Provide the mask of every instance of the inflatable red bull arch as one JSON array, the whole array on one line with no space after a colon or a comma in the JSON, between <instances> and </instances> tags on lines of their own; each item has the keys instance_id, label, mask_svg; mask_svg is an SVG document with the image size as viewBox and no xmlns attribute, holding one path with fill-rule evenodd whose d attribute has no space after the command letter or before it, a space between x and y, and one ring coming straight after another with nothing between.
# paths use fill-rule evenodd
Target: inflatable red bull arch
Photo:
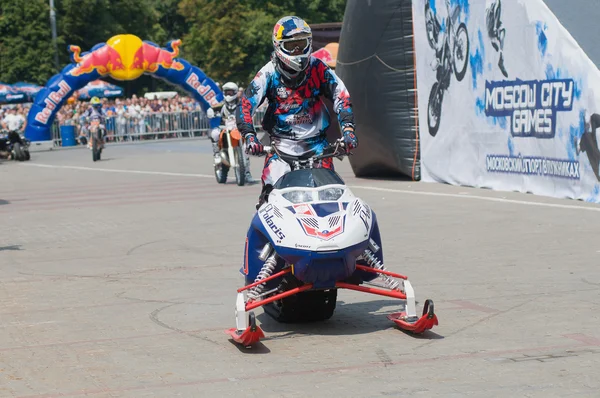
<instances>
[{"instance_id":1,"label":"inflatable red bull arch","mask_svg":"<svg viewBox=\"0 0 600 398\"><path fill-rule=\"evenodd\" d=\"M73 92L80 89L90 82L108 76L118 80L133 80L145 73L182 87L198 101L204 111L223 102L223 95L218 86L204 74L202 70L177 57L179 53L180 40L170 41L164 49L154 43L142 40L136 36L128 34L113 36L105 43L99 43L88 52L82 53L78 46L69 46L73 63L68 65L59 73L52 77L36 97L28 115L25 136L32 141L51 141L51 127L57 112Z\"/></svg>"}]
</instances>

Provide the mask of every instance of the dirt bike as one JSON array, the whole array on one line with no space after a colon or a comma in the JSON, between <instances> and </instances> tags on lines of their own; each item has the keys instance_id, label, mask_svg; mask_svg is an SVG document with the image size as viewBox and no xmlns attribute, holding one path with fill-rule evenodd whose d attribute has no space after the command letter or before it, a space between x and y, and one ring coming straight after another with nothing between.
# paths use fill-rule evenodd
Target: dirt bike
<instances>
[{"instance_id":1,"label":"dirt bike","mask_svg":"<svg viewBox=\"0 0 600 398\"><path fill-rule=\"evenodd\" d=\"M94 162L101 160L101 154L104 147L104 138L103 140L104 133L104 129L100 124L100 120L91 120L89 129L90 133L90 140L89 145L91 148Z\"/></svg>"},{"instance_id":2,"label":"dirt bike","mask_svg":"<svg viewBox=\"0 0 600 398\"><path fill-rule=\"evenodd\" d=\"M30 141L16 131L3 130L0 134L0 151L6 154L9 159L19 161L26 161L30 160L30 154L29 149Z\"/></svg>"},{"instance_id":3,"label":"dirt bike","mask_svg":"<svg viewBox=\"0 0 600 398\"><path fill-rule=\"evenodd\" d=\"M452 73L455 74L457 81L462 81L465 76L468 64L469 54L469 37L465 23L458 24L458 20L461 10L458 4L450 10L449 1L445 1L448 12L448 16L445 22L445 32L441 33L441 24L431 9L427 0L425 4L425 14L428 43L436 52L437 57L431 68L436 71L436 82L432 87L429 98L428 109L428 126L430 135L435 136L439 130L444 92L449 89ZM440 34L444 34L444 41L441 51L437 46Z\"/></svg>"},{"instance_id":4,"label":"dirt bike","mask_svg":"<svg viewBox=\"0 0 600 398\"><path fill-rule=\"evenodd\" d=\"M214 164L215 172L215 176L218 183L222 184L226 183L229 170L233 168L236 180L238 186L243 186L246 182L246 166L243 150L244 144L243 139L237 128L235 117L231 116L225 120L225 126L221 130L218 142L219 152L220 157L218 162Z\"/></svg>"}]
</instances>

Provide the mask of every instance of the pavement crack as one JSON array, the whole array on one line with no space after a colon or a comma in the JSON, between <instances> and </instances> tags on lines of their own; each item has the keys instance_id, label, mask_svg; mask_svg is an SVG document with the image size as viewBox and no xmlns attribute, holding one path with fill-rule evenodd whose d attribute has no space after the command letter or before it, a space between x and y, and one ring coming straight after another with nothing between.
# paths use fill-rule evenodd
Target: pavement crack
<instances>
[{"instance_id":1,"label":"pavement crack","mask_svg":"<svg viewBox=\"0 0 600 398\"><path fill-rule=\"evenodd\" d=\"M586 284L594 286L600 286L600 283L592 282L586 279L587 278L582 278L581 281Z\"/></svg>"},{"instance_id":2,"label":"pavement crack","mask_svg":"<svg viewBox=\"0 0 600 398\"><path fill-rule=\"evenodd\" d=\"M185 302L177 301L161 300L147 299L143 299L132 297L124 296L125 292L122 292L115 295L118 298L136 302L155 303L162 303L174 305L178 304L182 304Z\"/></svg>"},{"instance_id":3,"label":"pavement crack","mask_svg":"<svg viewBox=\"0 0 600 398\"><path fill-rule=\"evenodd\" d=\"M151 245L157 243L166 241L169 239L161 239L153 241L152 241L140 244L135 246L128 250L126 254L127 256L131 255L134 251L143 247Z\"/></svg>"},{"instance_id":4,"label":"pavement crack","mask_svg":"<svg viewBox=\"0 0 600 398\"><path fill-rule=\"evenodd\" d=\"M530 303L536 299L532 299L521 303L502 311L497 312L484 317L455 331L444 336L444 338L449 338L447 337L453 336L484 322L498 316L506 314L518 308ZM430 345L435 342L435 340L431 340L416 347L412 350L415 351L426 346Z\"/></svg>"},{"instance_id":5,"label":"pavement crack","mask_svg":"<svg viewBox=\"0 0 600 398\"><path fill-rule=\"evenodd\" d=\"M205 336L199 335L192 332L183 330L168 324L159 319L159 314L164 310L177 305L184 304L182 303L171 303L171 304L161 307L151 312L149 316L150 320L157 325L162 327L176 332L180 334L184 334L191 337L208 342L221 347L223 346L220 343L209 338Z\"/></svg>"}]
</instances>

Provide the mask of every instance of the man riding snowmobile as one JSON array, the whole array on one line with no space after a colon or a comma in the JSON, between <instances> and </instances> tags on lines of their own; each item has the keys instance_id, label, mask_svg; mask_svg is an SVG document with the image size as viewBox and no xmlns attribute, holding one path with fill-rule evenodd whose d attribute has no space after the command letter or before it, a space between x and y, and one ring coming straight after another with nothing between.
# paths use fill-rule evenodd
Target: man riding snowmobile
<instances>
[{"instance_id":1,"label":"man riding snowmobile","mask_svg":"<svg viewBox=\"0 0 600 398\"><path fill-rule=\"evenodd\" d=\"M285 155L296 157L320 155L324 147L328 144L326 132L330 124L330 116L320 96L324 96L333 102L343 134L343 141L347 151L357 147L358 141L354 133L354 117L349 93L341 79L322 61L312 56L312 32L308 24L297 16L287 16L280 19L275 25L272 35L274 51L269 62L260 69L242 96L237 113L237 127L247 143L247 151L254 155L262 155L264 149L255 132L253 120L254 113L264 100L268 99L268 107L262 122L264 130L269 134L276 153L268 154L265 161L262 177L262 190L257 208L265 201L275 182L283 175L291 170L291 166ZM322 161L321 167L333 169L333 162L329 159Z\"/></svg>"}]
</instances>

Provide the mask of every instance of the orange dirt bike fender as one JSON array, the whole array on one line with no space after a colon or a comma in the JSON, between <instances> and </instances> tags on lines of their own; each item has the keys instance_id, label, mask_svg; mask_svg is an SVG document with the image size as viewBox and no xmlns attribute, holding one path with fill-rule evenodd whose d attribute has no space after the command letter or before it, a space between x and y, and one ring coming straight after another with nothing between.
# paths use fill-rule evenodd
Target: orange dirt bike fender
<instances>
[{"instance_id":1,"label":"orange dirt bike fender","mask_svg":"<svg viewBox=\"0 0 600 398\"><path fill-rule=\"evenodd\" d=\"M232 144L234 148L239 146L242 138L240 133L239 133L238 129L234 129L230 131L230 136ZM226 130L221 130L220 136L219 139L219 145L220 149L225 148L227 140L225 136L225 134Z\"/></svg>"}]
</instances>

